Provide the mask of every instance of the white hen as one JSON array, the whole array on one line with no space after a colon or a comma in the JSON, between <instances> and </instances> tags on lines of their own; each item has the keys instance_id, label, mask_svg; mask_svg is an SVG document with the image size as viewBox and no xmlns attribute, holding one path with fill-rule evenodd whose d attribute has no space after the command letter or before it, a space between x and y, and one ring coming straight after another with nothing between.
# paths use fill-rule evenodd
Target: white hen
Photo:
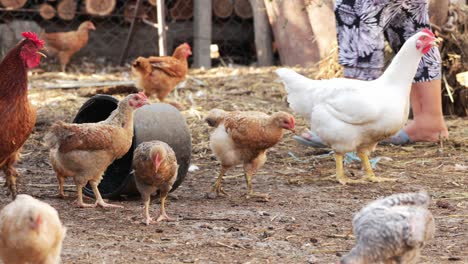
<instances>
[{"instance_id":1,"label":"white hen","mask_svg":"<svg viewBox=\"0 0 468 264\"><path fill-rule=\"evenodd\" d=\"M47 264L56 264L60 263L60 254L62 246L62 242L65 236L66 230L62 225L56 210L48 204L38 200L28 195L22 194L17 196L15 200L3 208L0 214L0 259L5 263L11 263L24 264L28 263Z\"/></svg>"},{"instance_id":2,"label":"white hen","mask_svg":"<svg viewBox=\"0 0 468 264\"><path fill-rule=\"evenodd\" d=\"M284 82L288 95L288 102L294 111L310 119L311 125L311 131L315 132L322 140L334 149L336 162L336 173L338 181L343 184L351 182L363 182L346 178L343 171L343 153L357 151L366 172L366 181L380 181L389 179L375 177L369 162L368 156L379 141L396 133L404 125L408 118L410 90L412 81L416 73L421 57L435 45L435 37L430 30L424 29L407 40L384 73L380 78L372 81L365 81L341 78L326 80L313 80L299 74L292 70L284 68L278 69L276 72Z\"/></svg>"}]
</instances>

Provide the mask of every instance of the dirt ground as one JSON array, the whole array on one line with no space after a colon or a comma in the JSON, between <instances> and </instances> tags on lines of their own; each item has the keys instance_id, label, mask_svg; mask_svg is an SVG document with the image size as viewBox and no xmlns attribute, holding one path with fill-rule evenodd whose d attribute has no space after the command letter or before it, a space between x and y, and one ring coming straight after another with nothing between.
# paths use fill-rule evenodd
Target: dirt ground
<instances>
[{"instance_id":1,"label":"dirt ground","mask_svg":"<svg viewBox=\"0 0 468 264\"><path fill-rule=\"evenodd\" d=\"M54 197L57 192L57 181L48 160L48 151L42 143L44 134L52 122L58 120L71 121L79 108L88 98L80 96L91 89L41 89L33 88L57 80L127 80L129 69L123 68L92 75L80 74L31 74L30 98L39 111L36 128L24 147L22 159L16 166L22 175L19 188L21 193L27 193L47 202L56 208L68 230L62 254L63 263L334 263L354 245L351 222L354 213L367 203L381 196L425 189L435 198L430 208L434 215L437 227L436 237L423 249L421 263L468 263L468 177L468 119L446 117L451 139L443 144L424 143L401 147L393 146L378 146L372 157L383 157L377 166L376 175L397 178L398 182L343 186L324 177L334 174L334 160L329 151L302 147L293 140L291 132L286 132L283 141L269 151L267 164L254 176L253 186L256 191L270 194L270 201L248 200L243 197L246 187L241 168L229 171L223 185L230 196L216 198L208 194L220 167L209 148L208 139L210 130L199 116L214 107L230 110L288 111L283 87L276 79L272 69L245 68L239 69L215 69L207 71L191 71L189 80L170 98L184 104L189 110L183 112L191 129L193 144L193 164L200 169L189 173L182 185L169 197L167 205L168 214L179 221L147 226L141 225L142 205L139 198L115 201L126 209L77 209L72 204L76 192L71 179L67 180L66 191L71 197L65 201ZM355 178L363 175L358 164L350 164L344 169ZM298 133L307 126L305 120L298 116ZM154 216L159 210L158 200L153 200L151 211ZM9 202L5 190L1 188L2 206ZM312 71L301 71L312 77Z\"/></svg>"}]
</instances>

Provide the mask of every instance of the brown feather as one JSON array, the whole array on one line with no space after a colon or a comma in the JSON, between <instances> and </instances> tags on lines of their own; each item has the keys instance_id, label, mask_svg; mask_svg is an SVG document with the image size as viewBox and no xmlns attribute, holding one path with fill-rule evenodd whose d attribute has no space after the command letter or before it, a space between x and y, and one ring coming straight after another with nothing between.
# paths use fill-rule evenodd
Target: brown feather
<instances>
[{"instance_id":1,"label":"brown feather","mask_svg":"<svg viewBox=\"0 0 468 264\"><path fill-rule=\"evenodd\" d=\"M134 153L133 165L135 170L135 174L136 180L147 185L159 187L163 185L172 185L177 175L177 171L178 167L175 153L170 146L163 142L159 141L148 141L140 144L137 148ZM156 170L154 159L155 152L159 152L163 159L157 171Z\"/></svg>"}]
</instances>

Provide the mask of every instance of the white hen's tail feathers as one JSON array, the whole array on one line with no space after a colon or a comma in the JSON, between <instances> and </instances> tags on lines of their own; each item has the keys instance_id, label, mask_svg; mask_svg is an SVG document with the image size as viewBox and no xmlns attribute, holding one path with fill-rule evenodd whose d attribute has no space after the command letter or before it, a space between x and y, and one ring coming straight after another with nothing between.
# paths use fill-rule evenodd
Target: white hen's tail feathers
<instances>
[{"instance_id":1,"label":"white hen's tail feathers","mask_svg":"<svg viewBox=\"0 0 468 264\"><path fill-rule=\"evenodd\" d=\"M287 100L291 109L296 112L303 115L309 115L311 106L310 102L307 98L311 96L310 90L314 88L312 85L315 81L308 78L298 73L293 70L285 68L281 68L277 70L276 69L276 73L282 80L288 95L287 96Z\"/></svg>"},{"instance_id":2,"label":"white hen's tail feathers","mask_svg":"<svg viewBox=\"0 0 468 264\"><path fill-rule=\"evenodd\" d=\"M369 207L380 206L388 207L399 206L415 206L427 208L432 200L426 191L422 191L417 193L408 193L398 194L392 195L382 199L376 201L369 204Z\"/></svg>"}]
</instances>

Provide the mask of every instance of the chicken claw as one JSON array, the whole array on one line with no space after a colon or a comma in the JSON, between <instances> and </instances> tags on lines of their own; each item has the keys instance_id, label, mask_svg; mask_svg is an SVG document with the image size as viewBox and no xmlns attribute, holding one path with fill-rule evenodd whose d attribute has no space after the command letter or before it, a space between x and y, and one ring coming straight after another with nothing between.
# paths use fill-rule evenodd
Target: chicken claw
<instances>
[{"instance_id":1,"label":"chicken claw","mask_svg":"<svg viewBox=\"0 0 468 264\"><path fill-rule=\"evenodd\" d=\"M81 201L79 199L75 201L76 205L81 208L94 208L98 205L96 204L91 204L85 203Z\"/></svg>"},{"instance_id":2,"label":"chicken claw","mask_svg":"<svg viewBox=\"0 0 468 264\"><path fill-rule=\"evenodd\" d=\"M249 192L251 193L247 193L245 196L246 199L255 198L261 198L265 200L265 201L269 201L270 198L268 194L261 193Z\"/></svg>"},{"instance_id":3,"label":"chicken claw","mask_svg":"<svg viewBox=\"0 0 468 264\"><path fill-rule=\"evenodd\" d=\"M98 200L95 205L95 206L99 206L103 208L124 208L124 206L114 204L110 204L105 202L102 200Z\"/></svg>"},{"instance_id":4,"label":"chicken claw","mask_svg":"<svg viewBox=\"0 0 468 264\"><path fill-rule=\"evenodd\" d=\"M220 195L221 194L225 196L229 196L229 195L224 189L222 186L221 182L217 181L213 185L211 189L212 192L216 192L217 195Z\"/></svg>"},{"instance_id":5,"label":"chicken claw","mask_svg":"<svg viewBox=\"0 0 468 264\"><path fill-rule=\"evenodd\" d=\"M18 175L15 170L13 173L9 175L10 174L4 173L7 174L6 180L4 186L8 188L8 192L7 195L11 195L13 199L15 199L17 195L17 188L16 181L16 177L18 177Z\"/></svg>"},{"instance_id":6,"label":"chicken claw","mask_svg":"<svg viewBox=\"0 0 468 264\"><path fill-rule=\"evenodd\" d=\"M55 196L56 198L65 199L69 196L67 195L63 192L60 192L56 195Z\"/></svg>"},{"instance_id":7,"label":"chicken claw","mask_svg":"<svg viewBox=\"0 0 468 264\"><path fill-rule=\"evenodd\" d=\"M343 175L343 176L340 177L339 175L337 178L338 182L343 185L349 184L362 183L368 183L367 181L361 180L357 180L351 179Z\"/></svg>"},{"instance_id":8,"label":"chicken claw","mask_svg":"<svg viewBox=\"0 0 468 264\"><path fill-rule=\"evenodd\" d=\"M368 175L363 179L369 182L378 182L393 181L393 182L398 180L394 178L377 177L374 175Z\"/></svg>"},{"instance_id":9,"label":"chicken claw","mask_svg":"<svg viewBox=\"0 0 468 264\"><path fill-rule=\"evenodd\" d=\"M229 196L224 190L222 187L222 183L223 177L228 168L223 166L221 167L220 173L216 181L211 188L212 192L216 191L217 195L224 194L222 195Z\"/></svg>"},{"instance_id":10,"label":"chicken claw","mask_svg":"<svg viewBox=\"0 0 468 264\"><path fill-rule=\"evenodd\" d=\"M148 217L143 221L141 222L148 226L155 223L156 222L152 219L154 218Z\"/></svg>"},{"instance_id":11,"label":"chicken claw","mask_svg":"<svg viewBox=\"0 0 468 264\"><path fill-rule=\"evenodd\" d=\"M162 214L157 218L156 222L167 221L174 221L176 220L170 217L165 213L163 214Z\"/></svg>"}]
</instances>

